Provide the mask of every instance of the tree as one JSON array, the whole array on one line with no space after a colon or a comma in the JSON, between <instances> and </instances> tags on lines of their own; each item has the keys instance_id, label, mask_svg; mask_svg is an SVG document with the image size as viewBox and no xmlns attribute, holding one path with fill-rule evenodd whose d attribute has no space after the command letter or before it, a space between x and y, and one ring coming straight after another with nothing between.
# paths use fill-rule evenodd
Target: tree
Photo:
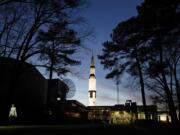
<instances>
[{"instance_id":1,"label":"tree","mask_svg":"<svg viewBox=\"0 0 180 135\"><path fill-rule=\"evenodd\" d=\"M0 8L0 13L1 11L0 17L1 21L0 22L0 56L7 57L13 57L12 55L16 53L18 49L19 43L22 40L24 32L24 22L19 22L19 21L23 16L23 11L22 13L15 9L17 8L12 5L5 5Z\"/></svg>"},{"instance_id":2,"label":"tree","mask_svg":"<svg viewBox=\"0 0 180 135\"><path fill-rule=\"evenodd\" d=\"M138 19L136 18L130 18L130 19L126 21L121 23L113 30L113 34L111 36L112 41L107 41L102 45L106 48L102 50L104 53L98 57L101 59L101 63L105 66L104 67L109 69L112 71L105 77L110 78L115 78L120 75L122 76L123 72L127 72L134 76L139 77L139 83L141 87L142 101L146 119L148 119L148 115L146 107L145 93L144 86L143 71L141 66L144 61L145 58L138 52L143 51L147 51L142 46L142 42L143 42L147 41L146 40L145 36L143 40L141 40L142 36L141 33L135 32L139 29L140 25L138 23Z\"/></svg>"},{"instance_id":3,"label":"tree","mask_svg":"<svg viewBox=\"0 0 180 135\"><path fill-rule=\"evenodd\" d=\"M100 56L101 62L104 66L112 71L106 76L111 78L119 74L123 75L121 74L125 71L129 73L134 76L139 75L140 80L142 84L148 84L148 86L155 82L162 88L155 91L164 94L165 98L168 105L169 113L171 117L173 124L177 124L177 119L173 93L174 93L176 87L177 98L179 98L178 92L179 86L173 84L179 84L177 77L179 65L178 66L179 60L179 24L180 17L179 12L180 12L179 7L180 4L179 1L164 1L160 0L156 1L148 0L144 0L146 1L137 7L138 12L138 16L131 18L126 21L120 23L113 31L111 38L112 41L105 42L104 44L103 55ZM119 68L114 68L115 63L117 60L119 63ZM143 77L149 78L145 83ZM174 74L174 68L176 71ZM143 85L140 86L143 88Z\"/></svg>"},{"instance_id":4,"label":"tree","mask_svg":"<svg viewBox=\"0 0 180 135\"><path fill-rule=\"evenodd\" d=\"M49 93L52 87L53 87L51 83L53 75L53 71L57 73L57 75L61 75L61 76L68 72L70 72L70 68L69 67L71 66L80 64L80 61L75 60L70 56L73 54L74 54L80 45L80 40L77 36L76 32L72 29L68 28L68 23L64 21L62 22L59 21L59 22L54 23L49 29L47 32L43 31L40 31L38 38L42 42L40 46L40 50L42 50L40 57L41 61L45 61L44 62L41 66L46 68L49 72L48 91ZM49 102L49 98L48 101L46 102Z\"/></svg>"},{"instance_id":5,"label":"tree","mask_svg":"<svg viewBox=\"0 0 180 135\"><path fill-rule=\"evenodd\" d=\"M41 30L49 29L52 25L58 22L67 21L66 23L69 25L74 21L75 23L75 17L72 17L72 10L76 10L76 8L80 6L81 1L69 0L55 0L47 1L49 0L44 1L34 0L36 1L30 0L25 0L23 1L19 1L9 2L2 6L1 7L2 10L1 15L3 15L4 22L2 22L1 35L9 33L8 35L14 34L13 35L14 38L18 36L17 31L22 28L23 34L21 34L22 37L17 41L16 46L17 44L16 51L15 50L12 57L13 57L17 59L17 60L26 61L33 56L41 53L41 51L38 46L41 41L37 38L36 38ZM15 38L13 42L11 38L7 39L8 44L5 46L12 46L15 42ZM16 25L14 24L7 33L5 30L8 29L7 25L12 22ZM5 42L4 41L5 37L0 36L3 42ZM12 16L14 16L14 20L11 20ZM11 9L12 7L12 10L8 10L6 9ZM4 43L0 44L4 45ZM6 20L9 19L10 21ZM12 42L9 42L11 40ZM11 14L8 13L10 12Z\"/></svg>"},{"instance_id":6,"label":"tree","mask_svg":"<svg viewBox=\"0 0 180 135\"><path fill-rule=\"evenodd\" d=\"M41 65L43 66L49 70L50 74L49 73L49 78L52 79L52 75L53 71L57 73L58 75L62 75L68 72L70 72L70 69L68 69L68 66L81 64L80 63L80 61L75 60L72 58L71 57L72 54L74 54L80 45L80 40L77 36L76 32L72 29L68 28L68 26L67 22L60 22L53 24L47 32L41 31L40 31L38 39L41 40L40 50L42 50L40 57L41 60L45 60L45 64Z\"/></svg>"},{"instance_id":7,"label":"tree","mask_svg":"<svg viewBox=\"0 0 180 135\"><path fill-rule=\"evenodd\" d=\"M170 115L176 117L176 110L175 108L176 102L179 107L179 90L178 92L179 86L179 82L177 78L177 74L179 74L177 69L180 67L178 66L179 60L179 46L178 48L176 43L175 45L172 41L172 40L169 42L166 41L171 39L171 36L166 37L168 36L167 35L163 36L162 32L160 32L155 41L155 39L153 40L151 45L153 52L151 59L149 59L149 63L147 69L147 73L151 79L153 79L156 81L152 81L157 85L158 83L160 89L158 90L160 94L162 90L166 98L165 98L168 105ZM150 80L148 85L152 85ZM173 39L176 39L178 37L173 37ZM175 99L175 95L176 93L176 97ZM155 86L153 89L156 88ZM173 113L174 111L174 114L170 114ZM161 37L162 35L162 39Z\"/></svg>"},{"instance_id":8,"label":"tree","mask_svg":"<svg viewBox=\"0 0 180 135\"><path fill-rule=\"evenodd\" d=\"M26 2L26 0L1 0L0 2L0 6L6 5L11 3L20 2Z\"/></svg>"},{"instance_id":9,"label":"tree","mask_svg":"<svg viewBox=\"0 0 180 135\"><path fill-rule=\"evenodd\" d=\"M148 71L149 77L150 77L157 80L161 85L164 91L166 97L170 115L173 123L176 124L177 122L176 110L174 105L173 94L174 91L172 86L174 81L172 77L173 77L172 70L174 66L172 66L174 65L170 62L173 56L177 57L174 59L178 59L179 55L178 51L177 47L179 43L177 42L172 42L172 40L178 41L177 40L179 36L179 19L180 21L179 6L180 5L179 1L167 1L169 0L164 1L160 0L158 1L154 1L146 0L142 5L137 8L138 9L139 17L141 21L142 27L145 30L153 34L148 37L152 40L149 44L152 51L153 52L148 52L151 57L151 58L148 63L149 69L149 73ZM176 88L178 87L180 86L176 86ZM172 34L175 33L177 34ZM173 37L171 36L174 35ZM173 54L175 53L176 55Z\"/></svg>"},{"instance_id":10,"label":"tree","mask_svg":"<svg viewBox=\"0 0 180 135\"><path fill-rule=\"evenodd\" d=\"M22 63L36 58L40 56L39 62L49 69L50 69L50 78L52 78L52 72L56 71L59 75L70 71L69 66L79 64L79 61L72 59L71 55L75 53L78 48L81 44L80 43L81 37L78 37L78 33L81 31L76 32L72 24L79 23L77 22L81 20L73 13L84 3L80 0L28 0L12 1L4 0L0 2L0 10L4 11L0 13L0 17L2 17L0 28L0 50L1 56L15 58L17 62L14 66L16 73L11 79L11 82L9 86L9 95L13 95L15 87L16 81L22 72ZM13 100L9 102L12 104Z\"/></svg>"}]
</instances>

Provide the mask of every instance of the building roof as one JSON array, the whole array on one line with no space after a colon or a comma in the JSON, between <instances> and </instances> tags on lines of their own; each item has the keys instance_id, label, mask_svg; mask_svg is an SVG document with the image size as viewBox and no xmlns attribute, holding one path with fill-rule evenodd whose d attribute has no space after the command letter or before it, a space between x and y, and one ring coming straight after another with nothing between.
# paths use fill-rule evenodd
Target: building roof
<instances>
[{"instance_id":1,"label":"building roof","mask_svg":"<svg viewBox=\"0 0 180 135\"><path fill-rule=\"evenodd\" d=\"M143 106L140 105L136 106L137 105L133 106L129 106L122 104L118 104L120 105L116 105L110 106L112 105L106 106L87 106L88 110L100 110L98 109L104 110L119 111L127 111L134 110L134 109L138 111L139 112L143 112ZM147 105L147 110L150 112L156 112L157 111L157 107L154 105Z\"/></svg>"},{"instance_id":2,"label":"building roof","mask_svg":"<svg viewBox=\"0 0 180 135\"><path fill-rule=\"evenodd\" d=\"M83 104L76 100L66 100L65 105L65 110L67 111L80 112L86 112L87 110L86 106Z\"/></svg>"},{"instance_id":3,"label":"building roof","mask_svg":"<svg viewBox=\"0 0 180 135\"><path fill-rule=\"evenodd\" d=\"M123 110L121 111L125 110L125 106L122 104L118 105L110 106L112 105L106 106L88 106L88 108L87 106L88 110L89 110L94 109L92 110L97 109L109 110L114 111L119 111Z\"/></svg>"}]
</instances>

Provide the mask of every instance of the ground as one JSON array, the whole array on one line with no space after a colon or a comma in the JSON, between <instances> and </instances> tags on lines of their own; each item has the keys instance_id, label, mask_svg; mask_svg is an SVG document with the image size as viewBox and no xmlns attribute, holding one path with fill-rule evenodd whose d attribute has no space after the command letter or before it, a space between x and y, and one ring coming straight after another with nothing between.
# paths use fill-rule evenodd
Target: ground
<instances>
[{"instance_id":1,"label":"ground","mask_svg":"<svg viewBox=\"0 0 180 135\"><path fill-rule=\"evenodd\" d=\"M115 134L119 134L123 133L128 134L151 134L151 135L159 133L162 135L163 134L169 134L171 135L176 134L174 135L178 134L180 128L175 128L171 125L161 124L162 125L152 124L146 124L126 125L116 125L98 124L86 124L82 125L30 125L26 126L18 125L0 126L0 135L37 135L51 135L70 134L74 134L82 135L80 134L87 135L92 135L105 134L103 135L109 134L107 135Z\"/></svg>"}]
</instances>

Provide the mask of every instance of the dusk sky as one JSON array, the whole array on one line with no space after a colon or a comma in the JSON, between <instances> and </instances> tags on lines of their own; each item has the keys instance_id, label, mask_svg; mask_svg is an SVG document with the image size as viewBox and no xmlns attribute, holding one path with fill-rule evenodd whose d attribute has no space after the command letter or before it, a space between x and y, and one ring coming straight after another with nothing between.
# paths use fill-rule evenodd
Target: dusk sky
<instances>
[{"instance_id":1,"label":"dusk sky","mask_svg":"<svg viewBox=\"0 0 180 135\"><path fill-rule=\"evenodd\" d=\"M102 43L110 39L110 35L112 31L117 25L119 23L126 20L131 17L137 15L136 6L142 3L144 0L88 0L87 6L81 10L80 14L85 17L90 27L92 27L95 35L93 39L87 40L84 42L84 46L88 47L93 51L95 59L96 73L97 94L96 105L113 105L117 104L117 94L115 82L113 80L105 79L105 76L108 72L108 70L104 70L102 65L100 64L100 60L96 56L102 53ZM67 78L72 79L76 87L76 91L75 95L72 99L77 100L85 105L88 105L88 81L89 77L90 63L92 52L90 51L80 50L76 56L82 62L80 66L73 67L75 71L79 73L79 77L73 76L67 76ZM124 104L126 100L131 99L139 104L143 104L141 102L141 93L139 87L125 87L132 83L132 79L126 77L126 79L123 79L119 87L120 89L119 95L120 97L120 104Z\"/></svg>"},{"instance_id":2,"label":"dusk sky","mask_svg":"<svg viewBox=\"0 0 180 135\"><path fill-rule=\"evenodd\" d=\"M105 76L108 71L103 69L103 66L99 63L101 62L97 59L97 55L102 53L102 43L107 40L108 40L112 31L116 26L119 22L126 20L131 17L137 15L136 6L143 2L143 0L90 0L88 1L88 5L87 7L83 9L83 14L82 14L86 19L89 24L94 29L95 39L91 40L85 42L85 46L86 46L93 50L95 58L96 68L97 93L97 99L96 104L99 105L112 105L117 104L116 86L114 82L112 80L106 79L105 80ZM80 72L80 76L83 78L71 77L71 78L74 82L76 86L76 93L73 99L75 99L86 105L88 105L88 88L89 68L90 64L91 52L86 51L82 51L80 56L79 57L82 61L82 62L81 66L76 66L76 70ZM124 102L128 99L135 101L139 104L141 104L141 94L139 89L138 91L138 87L133 89L125 87L126 82L132 82L128 79L125 80L125 81L120 84L120 104L124 104Z\"/></svg>"}]
</instances>

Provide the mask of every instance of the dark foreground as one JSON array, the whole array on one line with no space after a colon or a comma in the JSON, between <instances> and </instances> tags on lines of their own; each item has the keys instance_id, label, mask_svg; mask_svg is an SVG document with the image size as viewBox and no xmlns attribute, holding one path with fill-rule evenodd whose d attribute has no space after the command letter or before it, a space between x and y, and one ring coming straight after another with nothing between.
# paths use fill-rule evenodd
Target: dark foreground
<instances>
[{"instance_id":1,"label":"dark foreground","mask_svg":"<svg viewBox=\"0 0 180 135\"><path fill-rule=\"evenodd\" d=\"M46 135L52 135L71 134L75 134L82 135L80 134L87 135L95 135L102 134L106 135L106 134L110 135L114 133L119 134L123 134L121 133L128 134L151 134L151 135L159 133L160 135L167 134L174 135L172 134L178 135L180 130L179 131L180 128L174 128L173 126L164 124L160 125L152 124L146 125L146 124L126 125L117 126L117 125L94 124L86 124L84 125L36 125L30 125L26 126L18 125L4 126L0 126L0 135Z\"/></svg>"}]
</instances>

